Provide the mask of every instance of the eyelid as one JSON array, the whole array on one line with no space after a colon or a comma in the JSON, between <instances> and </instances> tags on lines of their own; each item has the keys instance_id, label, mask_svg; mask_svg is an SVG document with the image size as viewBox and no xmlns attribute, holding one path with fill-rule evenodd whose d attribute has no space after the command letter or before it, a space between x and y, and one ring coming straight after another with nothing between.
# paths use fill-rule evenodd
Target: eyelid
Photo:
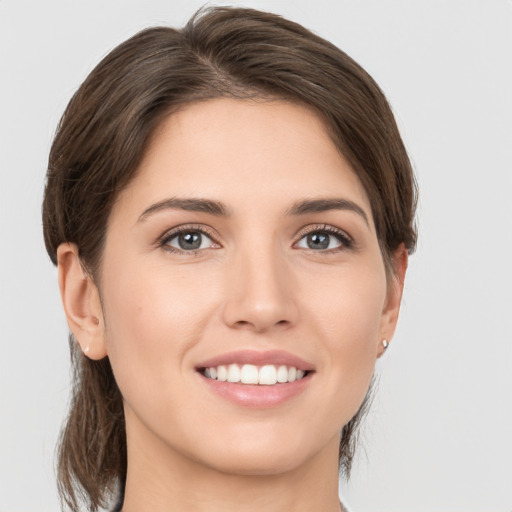
<instances>
[{"instance_id":1,"label":"eyelid","mask_svg":"<svg viewBox=\"0 0 512 512\"><path fill-rule=\"evenodd\" d=\"M200 249L187 251L183 251L167 245L170 240L175 237L184 232L198 232L203 234L212 240L213 243L219 247L222 245L217 241L218 236L211 227L200 224L182 224L169 229L157 238L155 245L171 252L183 254L192 255L205 250L206 249Z\"/></svg>"},{"instance_id":2,"label":"eyelid","mask_svg":"<svg viewBox=\"0 0 512 512\"><path fill-rule=\"evenodd\" d=\"M352 248L355 243L354 239L346 231L336 227L329 224L313 224L303 228L298 232L296 236L297 240L294 244L295 245L303 238L309 234L315 232L324 232L332 235L337 237L341 240L344 247L340 248L343 249ZM336 250L340 250L339 248L331 250L319 251L317 252L335 252Z\"/></svg>"},{"instance_id":3,"label":"eyelid","mask_svg":"<svg viewBox=\"0 0 512 512\"><path fill-rule=\"evenodd\" d=\"M169 241L181 233L190 231L199 232L209 237L216 246L220 249L221 245L218 241L218 236L214 230L210 227L202 224L183 224L170 228L157 238L155 245L171 252L182 254L192 255L207 249L201 249L186 251L180 250L167 245ZM345 249L349 249L353 247L355 243L353 238L344 230L328 224L313 224L302 228L295 236L296 240L293 245L295 246L300 240L309 234L315 232L324 232L332 235L338 238L342 243L342 247L317 252L330 253Z\"/></svg>"}]
</instances>

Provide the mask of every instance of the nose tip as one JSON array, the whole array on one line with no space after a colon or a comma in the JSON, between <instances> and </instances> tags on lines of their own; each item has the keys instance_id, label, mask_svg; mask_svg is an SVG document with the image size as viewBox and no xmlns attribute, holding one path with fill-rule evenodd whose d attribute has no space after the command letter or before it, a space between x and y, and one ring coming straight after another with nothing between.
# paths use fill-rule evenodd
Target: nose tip
<instances>
[{"instance_id":1,"label":"nose tip","mask_svg":"<svg viewBox=\"0 0 512 512\"><path fill-rule=\"evenodd\" d=\"M263 264L260 259L259 264L249 264L246 260L244 265L232 269L227 287L228 292L224 310L224 320L226 324L233 328L250 330L261 333L271 329L284 330L295 324L298 317L298 311L293 294L293 280L285 266L278 261L271 260Z\"/></svg>"},{"instance_id":2,"label":"nose tip","mask_svg":"<svg viewBox=\"0 0 512 512\"><path fill-rule=\"evenodd\" d=\"M233 322L228 322L232 327L242 329L253 330L259 333L264 332L271 328L285 329L293 323L288 319L281 319L277 320L278 316L276 316L275 312L267 308L255 308L250 311L246 308L246 314L242 316L249 318L245 320L236 320Z\"/></svg>"}]
</instances>

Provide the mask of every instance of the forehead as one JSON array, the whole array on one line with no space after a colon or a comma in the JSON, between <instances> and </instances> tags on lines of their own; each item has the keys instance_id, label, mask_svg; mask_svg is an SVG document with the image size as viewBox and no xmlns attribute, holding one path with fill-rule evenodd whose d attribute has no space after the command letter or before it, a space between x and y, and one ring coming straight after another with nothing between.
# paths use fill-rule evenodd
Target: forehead
<instances>
[{"instance_id":1,"label":"forehead","mask_svg":"<svg viewBox=\"0 0 512 512\"><path fill-rule=\"evenodd\" d=\"M167 117L155 131L134 179L120 197L121 204L124 196L131 196L130 202L155 202L169 196L205 196L238 206L283 206L287 202L308 197L349 196L370 213L370 206L363 186L350 165L333 143L322 120L312 109L285 101L241 100L223 98L190 104Z\"/></svg>"}]
</instances>

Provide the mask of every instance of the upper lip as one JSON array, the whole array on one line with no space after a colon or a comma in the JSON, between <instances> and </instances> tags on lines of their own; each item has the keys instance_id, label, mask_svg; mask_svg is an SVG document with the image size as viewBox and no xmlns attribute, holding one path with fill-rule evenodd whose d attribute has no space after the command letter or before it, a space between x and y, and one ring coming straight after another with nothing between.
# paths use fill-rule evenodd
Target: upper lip
<instances>
[{"instance_id":1,"label":"upper lip","mask_svg":"<svg viewBox=\"0 0 512 512\"><path fill-rule=\"evenodd\" d=\"M248 350L240 350L222 354L211 358L202 362L196 366L196 369L215 367L222 365L237 364L241 365L246 364L250 364L258 366L262 366L266 364L292 366L305 371L314 371L314 365L297 356L288 352L280 350L263 351L247 349Z\"/></svg>"}]
</instances>

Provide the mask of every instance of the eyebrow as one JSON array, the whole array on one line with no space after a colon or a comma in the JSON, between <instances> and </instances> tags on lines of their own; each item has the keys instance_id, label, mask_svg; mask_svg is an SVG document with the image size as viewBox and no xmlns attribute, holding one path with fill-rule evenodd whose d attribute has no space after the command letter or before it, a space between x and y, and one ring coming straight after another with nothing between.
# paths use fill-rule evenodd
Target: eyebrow
<instances>
[{"instance_id":1,"label":"eyebrow","mask_svg":"<svg viewBox=\"0 0 512 512\"><path fill-rule=\"evenodd\" d=\"M156 203L147 208L140 216L137 222L141 222L147 219L151 215L157 212L168 209L179 209L189 211L202 212L217 216L228 217L229 213L227 207L221 202L207 199L197 198L180 198L172 197Z\"/></svg>"},{"instance_id":2,"label":"eyebrow","mask_svg":"<svg viewBox=\"0 0 512 512\"><path fill-rule=\"evenodd\" d=\"M329 198L325 199L320 199L299 201L292 206L288 212L289 215L300 215L323 212L331 210L346 210L354 212L363 218L363 219L369 227L369 220L367 215L363 209L359 205L352 201L341 198Z\"/></svg>"},{"instance_id":3,"label":"eyebrow","mask_svg":"<svg viewBox=\"0 0 512 512\"><path fill-rule=\"evenodd\" d=\"M187 211L191 211L200 212L222 217L229 217L230 214L225 204L219 201L200 198L179 198L173 197L155 203L147 208L140 216L137 222L143 222L151 215L157 212L168 209L179 209ZM286 213L287 215L296 216L333 210L346 210L354 212L363 218L363 219L369 227L369 220L364 210L354 202L343 198L330 198L326 199L303 200L296 202Z\"/></svg>"}]
</instances>

